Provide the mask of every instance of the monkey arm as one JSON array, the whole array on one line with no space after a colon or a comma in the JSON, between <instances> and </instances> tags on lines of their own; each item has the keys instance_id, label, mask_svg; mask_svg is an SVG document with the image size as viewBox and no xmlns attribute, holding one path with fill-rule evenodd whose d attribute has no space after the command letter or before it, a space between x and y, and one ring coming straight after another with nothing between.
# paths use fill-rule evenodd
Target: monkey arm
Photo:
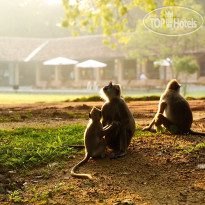
<instances>
[{"instance_id":1,"label":"monkey arm","mask_svg":"<svg viewBox=\"0 0 205 205\"><path fill-rule=\"evenodd\" d=\"M105 128L104 126L101 132L100 133L100 134L102 137L108 134L110 133L108 132L110 132L115 128L117 128L119 123L118 122L114 122L110 125L106 125Z\"/></svg>"},{"instance_id":2,"label":"monkey arm","mask_svg":"<svg viewBox=\"0 0 205 205\"><path fill-rule=\"evenodd\" d=\"M152 127L155 123L155 121L159 114L163 114L163 113L167 106L167 103L163 101L163 102L160 103L159 106L158 110L155 116L152 120L150 124L148 124L150 125L142 129L145 130L151 130Z\"/></svg>"},{"instance_id":3,"label":"monkey arm","mask_svg":"<svg viewBox=\"0 0 205 205\"><path fill-rule=\"evenodd\" d=\"M109 105L106 103L105 103L102 108L102 123L103 127L104 127L109 124L108 119L107 113L110 113L108 112L109 108Z\"/></svg>"},{"instance_id":4,"label":"monkey arm","mask_svg":"<svg viewBox=\"0 0 205 205\"><path fill-rule=\"evenodd\" d=\"M164 110L166 109L167 103L165 102L161 102L159 106L159 108L157 114L160 114L158 113L163 114Z\"/></svg>"},{"instance_id":5,"label":"monkey arm","mask_svg":"<svg viewBox=\"0 0 205 205\"><path fill-rule=\"evenodd\" d=\"M118 112L119 113L120 113L119 121L121 129L122 128L126 128L130 123L130 118L129 109L123 100L123 103L121 102L118 109L119 109Z\"/></svg>"},{"instance_id":6,"label":"monkey arm","mask_svg":"<svg viewBox=\"0 0 205 205\"><path fill-rule=\"evenodd\" d=\"M103 118L102 123L102 125L105 126L106 124L106 122Z\"/></svg>"}]
</instances>

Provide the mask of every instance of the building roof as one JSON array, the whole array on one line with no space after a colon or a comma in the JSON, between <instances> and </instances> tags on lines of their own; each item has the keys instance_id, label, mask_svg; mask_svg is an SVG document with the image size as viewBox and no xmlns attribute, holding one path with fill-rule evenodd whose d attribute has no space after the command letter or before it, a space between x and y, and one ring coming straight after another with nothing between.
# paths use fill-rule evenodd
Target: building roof
<instances>
[{"instance_id":1,"label":"building roof","mask_svg":"<svg viewBox=\"0 0 205 205\"><path fill-rule=\"evenodd\" d=\"M119 49L113 50L103 44L104 37L101 35L93 35L91 36L72 37L64 38L49 39L17 38L12 38L0 37L0 61L26 61L41 62L61 56L62 57L68 58L80 61L86 60L91 58L97 60L107 60L117 58L122 58L126 56L126 52Z\"/></svg>"},{"instance_id":2,"label":"building roof","mask_svg":"<svg viewBox=\"0 0 205 205\"><path fill-rule=\"evenodd\" d=\"M41 61L46 60L60 56L73 59L80 61L90 59L94 59L98 60L109 59L120 58L125 57L125 53L121 50L118 48L117 50L113 50L104 45L103 42L104 37L101 35L93 35L91 36L72 37L64 38L53 39L49 41L49 43L31 60L37 61Z\"/></svg>"},{"instance_id":3,"label":"building roof","mask_svg":"<svg viewBox=\"0 0 205 205\"><path fill-rule=\"evenodd\" d=\"M40 39L24 38L0 37L0 61L24 61L29 55L31 53L45 41L45 39Z\"/></svg>"},{"instance_id":4,"label":"building roof","mask_svg":"<svg viewBox=\"0 0 205 205\"><path fill-rule=\"evenodd\" d=\"M124 50L122 50L118 47L115 51L103 44L103 40L106 39L101 35L90 35L88 36L73 37L61 38L48 39L28 38L2 37L0 37L0 61L4 61L35 62L42 62L59 57L62 57L71 59L76 60L80 62L89 59L94 59L100 61L104 61L114 59L125 58L128 53ZM189 54L204 53L204 46L199 49L189 51L185 51Z\"/></svg>"}]
</instances>

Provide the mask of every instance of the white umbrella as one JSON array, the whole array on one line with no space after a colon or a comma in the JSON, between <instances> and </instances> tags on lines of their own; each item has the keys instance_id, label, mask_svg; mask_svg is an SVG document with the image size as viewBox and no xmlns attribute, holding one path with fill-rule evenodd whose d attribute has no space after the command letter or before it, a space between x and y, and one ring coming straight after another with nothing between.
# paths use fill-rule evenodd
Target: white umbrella
<instances>
[{"instance_id":1,"label":"white umbrella","mask_svg":"<svg viewBox=\"0 0 205 205\"><path fill-rule=\"evenodd\" d=\"M69 65L76 64L79 62L71 59L61 57L57 57L59 58L56 58L43 62L44 65Z\"/></svg>"},{"instance_id":2,"label":"white umbrella","mask_svg":"<svg viewBox=\"0 0 205 205\"><path fill-rule=\"evenodd\" d=\"M105 67L108 65L106 64L95 60L89 59L91 60L87 60L83 62L77 64L77 67L88 68L98 68Z\"/></svg>"},{"instance_id":3,"label":"white umbrella","mask_svg":"<svg viewBox=\"0 0 205 205\"><path fill-rule=\"evenodd\" d=\"M170 62L166 59L162 59L164 60L156 61L155 60L154 65L165 66L170 66Z\"/></svg>"},{"instance_id":4,"label":"white umbrella","mask_svg":"<svg viewBox=\"0 0 205 205\"><path fill-rule=\"evenodd\" d=\"M60 87L59 85L61 81L60 78L61 74L59 70L60 65L71 65L76 64L79 62L71 59L61 57L57 57L59 58L56 58L43 62L44 65L54 65L55 67L55 75L54 73L55 78L54 80L56 87Z\"/></svg>"}]
</instances>

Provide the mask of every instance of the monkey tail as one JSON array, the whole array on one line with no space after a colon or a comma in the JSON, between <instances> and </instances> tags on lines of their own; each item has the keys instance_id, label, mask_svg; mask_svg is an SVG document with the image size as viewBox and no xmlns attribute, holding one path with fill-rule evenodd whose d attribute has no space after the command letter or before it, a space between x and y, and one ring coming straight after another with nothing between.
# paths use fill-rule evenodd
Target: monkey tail
<instances>
[{"instance_id":1,"label":"monkey tail","mask_svg":"<svg viewBox=\"0 0 205 205\"><path fill-rule=\"evenodd\" d=\"M92 179L92 176L89 174L79 174L75 173L76 169L83 165L84 164L89 160L90 156L87 154L89 153L87 153L82 161L81 161L71 169L71 176L81 178L85 178Z\"/></svg>"},{"instance_id":2,"label":"monkey tail","mask_svg":"<svg viewBox=\"0 0 205 205\"><path fill-rule=\"evenodd\" d=\"M205 136L205 133L198 132L191 130L190 129L189 134L194 135L198 135Z\"/></svg>"}]
</instances>

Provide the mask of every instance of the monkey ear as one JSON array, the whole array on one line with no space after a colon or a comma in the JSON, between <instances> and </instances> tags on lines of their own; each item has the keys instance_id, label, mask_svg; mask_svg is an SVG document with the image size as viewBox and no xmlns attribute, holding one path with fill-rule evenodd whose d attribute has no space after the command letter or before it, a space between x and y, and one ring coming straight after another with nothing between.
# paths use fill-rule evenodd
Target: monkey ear
<instances>
[{"instance_id":1,"label":"monkey ear","mask_svg":"<svg viewBox=\"0 0 205 205\"><path fill-rule=\"evenodd\" d=\"M121 92L120 94L120 86L118 85L115 86L116 90L116 95L119 96L120 96Z\"/></svg>"},{"instance_id":2,"label":"monkey ear","mask_svg":"<svg viewBox=\"0 0 205 205\"><path fill-rule=\"evenodd\" d=\"M89 117L91 120L91 113L89 113Z\"/></svg>"}]
</instances>

